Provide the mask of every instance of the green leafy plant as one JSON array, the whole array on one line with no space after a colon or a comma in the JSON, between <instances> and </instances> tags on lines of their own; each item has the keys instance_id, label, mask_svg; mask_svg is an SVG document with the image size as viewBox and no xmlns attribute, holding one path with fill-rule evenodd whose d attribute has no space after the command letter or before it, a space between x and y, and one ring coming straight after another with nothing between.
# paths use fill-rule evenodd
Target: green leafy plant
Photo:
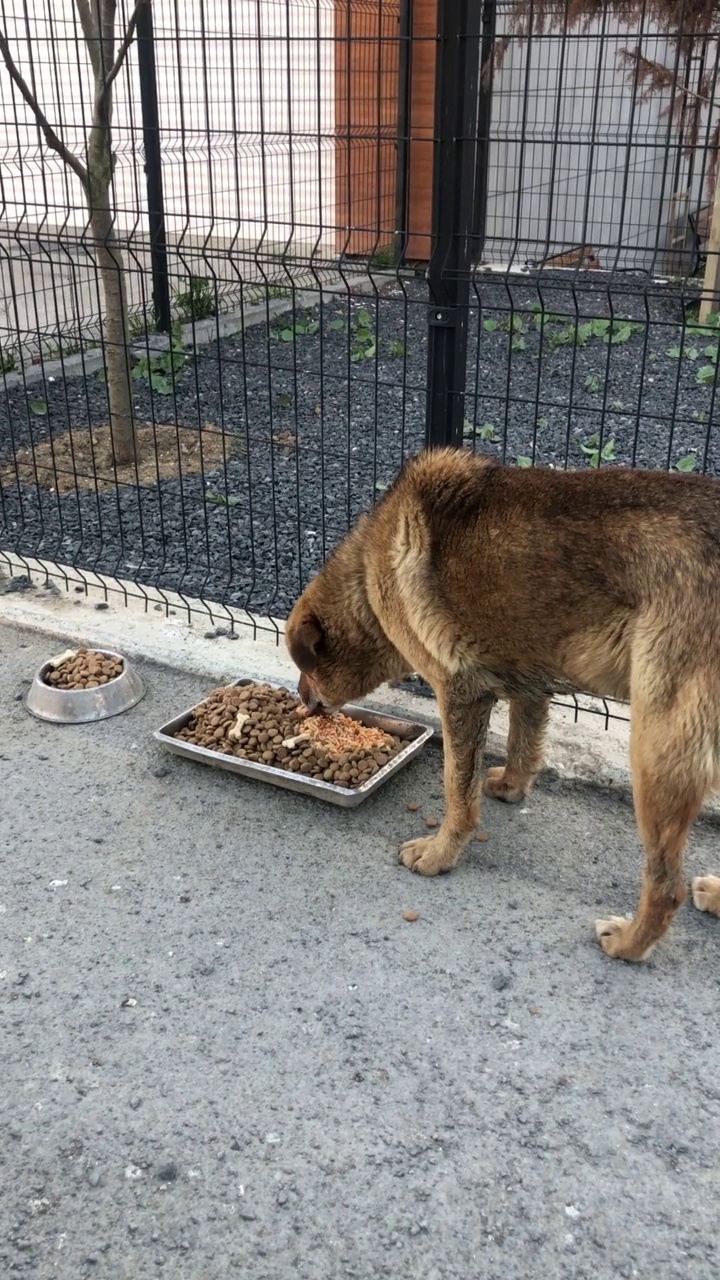
<instances>
[{"instance_id":1,"label":"green leafy plant","mask_svg":"<svg viewBox=\"0 0 720 1280\"><path fill-rule=\"evenodd\" d=\"M674 345L666 350L666 354L673 359L678 359L683 357L692 361L697 360L700 354L699 348L693 345L681 347L680 345Z\"/></svg>"},{"instance_id":2,"label":"green leafy plant","mask_svg":"<svg viewBox=\"0 0 720 1280\"><path fill-rule=\"evenodd\" d=\"M529 468L533 466L532 458L525 455L516 455L516 465L521 468Z\"/></svg>"},{"instance_id":3,"label":"green leafy plant","mask_svg":"<svg viewBox=\"0 0 720 1280\"><path fill-rule=\"evenodd\" d=\"M600 438L598 433L594 433L584 442L580 446L584 454L588 457L589 465L594 468L598 468L602 462L611 462L615 460L615 440L611 437L600 449Z\"/></svg>"},{"instance_id":4,"label":"green leafy plant","mask_svg":"<svg viewBox=\"0 0 720 1280\"><path fill-rule=\"evenodd\" d=\"M272 331L272 336L276 339L288 343L294 342L296 338L313 335L319 330L320 324L319 320L313 319L308 321L296 320L290 325Z\"/></svg>"},{"instance_id":5,"label":"green leafy plant","mask_svg":"<svg viewBox=\"0 0 720 1280\"><path fill-rule=\"evenodd\" d=\"M177 378L185 363L186 358L182 338L182 327L179 321L173 327L168 348L158 354L141 356L132 371L132 378L145 382L154 393L165 396L172 394Z\"/></svg>"},{"instance_id":6,"label":"green leafy plant","mask_svg":"<svg viewBox=\"0 0 720 1280\"><path fill-rule=\"evenodd\" d=\"M389 353L392 358L402 358L405 354L405 345L403 341L399 340L395 340L390 343L389 349Z\"/></svg>"},{"instance_id":7,"label":"green leafy plant","mask_svg":"<svg viewBox=\"0 0 720 1280\"><path fill-rule=\"evenodd\" d=\"M370 267L387 268L395 266L397 257L395 248L392 244L388 244L377 249L370 258Z\"/></svg>"},{"instance_id":8,"label":"green leafy plant","mask_svg":"<svg viewBox=\"0 0 720 1280\"><path fill-rule=\"evenodd\" d=\"M29 406L30 410L34 416L43 417L48 415L48 405L46 401L42 399L35 399L31 401Z\"/></svg>"},{"instance_id":9,"label":"green leafy plant","mask_svg":"<svg viewBox=\"0 0 720 1280\"><path fill-rule=\"evenodd\" d=\"M291 394L286 392L279 392L276 397L276 401L278 408L285 409L290 407L293 402L293 398Z\"/></svg>"},{"instance_id":10,"label":"green leafy plant","mask_svg":"<svg viewBox=\"0 0 720 1280\"><path fill-rule=\"evenodd\" d=\"M701 325L698 313L693 313L687 317L686 322L687 328L694 330L702 334L708 334L720 329L720 312L709 313L706 319Z\"/></svg>"},{"instance_id":11,"label":"green leafy plant","mask_svg":"<svg viewBox=\"0 0 720 1280\"><path fill-rule=\"evenodd\" d=\"M5 351L0 348L0 372L5 373L12 372L16 367L16 358L12 352Z\"/></svg>"},{"instance_id":12,"label":"green leafy plant","mask_svg":"<svg viewBox=\"0 0 720 1280\"><path fill-rule=\"evenodd\" d=\"M584 386L586 390L592 393L599 393L601 386L600 378L596 375L588 375L585 380Z\"/></svg>"},{"instance_id":13,"label":"green leafy plant","mask_svg":"<svg viewBox=\"0 0 720 1280\"><path fill-rule=\"evenodd\" d=\"M570 324L554 333L551 338L551 346L573 344L583 346L593 339L601 340L611 345L617 345L628 341L633 334L642 331L643 325L617 318L597 318L578 324Z\"/></svg>"},{"instance_id":14,"label":"green leafy plant","mask_svg":"<svg viewBox=\"0 0 720 1280\"><path fill-rule=\"evenodd\" d=\"M328 322L327 328L331 331L336 332L344 331L346 324L345 320L341 318L334 318Z\"/></svg>"},{"instance_id":15,"label":"green leafy plant","mask_svg":"<svg viewBox=\"0 0 720 1280\"><path fill-rule=\"evenodd\" d=\"M355 363L374 358L376 354L376 341L372 326L372 318L367 310L361 309L357 314L352 327L352 337L350 351L350 360Z\"/></svg>"},{"instance_id":16,"label":"green leafy plant","mask_svg":"<svg viewBox=\"0 0 720 1280\"><path fill-rule=\"evenodd\" d=\"M497 443L500 438L497 433L495 426L491 423L485 423L480 429L478 433L480 440L487 442L492 442Z\"/></svg>"},{"instance_id":17,"label":"green leafy plant","mask_svg":"<svg viewBox=\"0 0 720 1280\"><path fill-rule=\"evenodd\" d=\"M175 294L175 303L179 317L185 321L198 321L216 315L216 308L215 295L212 281L206 278L191 275L187 290Z\"/></svg>"},{"instance_id":18,"label":"green leafy plant","mask_svg":"<svg viewBox=\"0 0 720 1280\"><path fill-rule=\"evenodd\" d=\"M696 469L698 461L696 456L693 454L688 454L679 458L675 464L675 468L678 472L687 473L691 473Z\"/></svg>"},{"instance_id":19,"label":"green leafy plant","mask_svg":"<svg viewBox=\"0 0 720 1280\"><path fill-rule=\"evenodd\" d=\"M241 504L242 500L241 496L229 494L227 495L211 491L207 491L205 496L206 502L212 505L233 507Z\"/></svg>"},{"instance_id":20,"label":"green leafy plant","mask_svg":"<svg viewBox=\"0 0 720 1280\"><path fill-rule=\"evenodd\" d=\"M498 320L491 317L483 320L483 327L485 331L489 332L493 332L497 330L500 326Z\"/></svg>"}]
</instances>

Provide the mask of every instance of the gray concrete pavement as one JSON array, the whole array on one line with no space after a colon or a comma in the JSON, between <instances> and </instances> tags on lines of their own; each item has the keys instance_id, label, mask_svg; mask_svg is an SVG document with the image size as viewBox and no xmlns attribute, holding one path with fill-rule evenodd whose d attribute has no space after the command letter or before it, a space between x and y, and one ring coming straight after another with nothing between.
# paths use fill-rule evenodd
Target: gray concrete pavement
<instances>
[{"instance_id":1,"label":"gray concrete pavement","mask_svg":"<svg viewBox=\"0 0 720 1280\"><path fill-rule=\"evenodd\" d=\"M34 723L14 698L55 641L0 627L0 1009L0 1275L71 1280L336 1279L541 1280L715 1280L720 1222L720 922L686 908L649 965L634 968L605 959L592 936L593 916L633 908L641 858L630 809L618 799L548 783L519 810L487 803L484 823L490 835L451 876L432 882L411 877L395 860L399 841L424 827L405 805L420 800L424 816L441 814L441 763L435 749L364 808L345 813L162 755L150 738L153 728L208 689L204 680L148 666L149 696L128 715L95 727L60 728ZM717 827L698 826L687 874L720 868Z\"/></svg>"}]
</instances>

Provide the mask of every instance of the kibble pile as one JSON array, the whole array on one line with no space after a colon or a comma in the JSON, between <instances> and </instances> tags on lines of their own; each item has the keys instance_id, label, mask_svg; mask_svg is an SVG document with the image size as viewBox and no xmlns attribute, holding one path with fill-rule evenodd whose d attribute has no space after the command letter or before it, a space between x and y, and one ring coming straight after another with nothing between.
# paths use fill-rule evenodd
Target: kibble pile
<instances>
[{"instance_id":1,"label":"kibble pile","mask_svg":"<svg viewBox=\"0 0 720 1280\"><path fill-rule=\"evenodd\" d=\"M107 684L122 674L123 668L123 659L114 658L90 649L82 648L67 657L54 668L44 674L44 682L52 687L72 690L91 689Z\"/></svg>"},{"instance_id":2,"label":"kibble pile","mask_svg":"<svg viewBox=\"0 0 720 1280\"><path fill-rule=\"evenodd\" d=\"M352 789L360 786L390 761L405 745L402 740L343 715L305 717L303 705L285 689L264 684L217 689L194 710L186 727L177 732L177 738L224 754L281 768Z\"/></svg>"}]
</instances>

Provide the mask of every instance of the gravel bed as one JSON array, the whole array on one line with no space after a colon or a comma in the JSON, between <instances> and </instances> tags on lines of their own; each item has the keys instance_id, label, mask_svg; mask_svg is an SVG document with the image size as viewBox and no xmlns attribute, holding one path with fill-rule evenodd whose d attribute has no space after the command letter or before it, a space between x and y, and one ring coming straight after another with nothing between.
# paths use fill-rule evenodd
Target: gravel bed
<instances>
[{"instance_id":1,"label":"gravel bed","mask_svg":"<svg viewBox=\"0 0 720 1280\"><path fill-rule=\"evenodd\" d=\"M139 421L220 426L234 438L224 470L144 485L63 495L5 479L0 486L0 545L12 550L282 617L302 588L355 519L391 481L404 458L423 446L427 344L426 287L421 279L391 280L377 297L325 295L322 306L282 317L189 353L170 396L157 394L138 380L135 401ZM605 449L607 463L667 467L692 457L696 469L719 473L720 457L715 381L698 382L698 371L711 364L712 341L687 329L683 358L667 353L682 345L685 310L692 299L676 285L650 287L643 276L561 275L510 279L481 275L474 284L468 363L467 446L525 464L591 465L593 447ZM97 376L8 388L0 414L0 468L11 462L13 451L107 418L106 389ZM615 342L607 343L598 329L571 341L569 325L613 317ZM47 409L39 417L29 406L39 400ZM366 322L368 315L373 341L361 338Z\"/></svg>"}]
</instances>

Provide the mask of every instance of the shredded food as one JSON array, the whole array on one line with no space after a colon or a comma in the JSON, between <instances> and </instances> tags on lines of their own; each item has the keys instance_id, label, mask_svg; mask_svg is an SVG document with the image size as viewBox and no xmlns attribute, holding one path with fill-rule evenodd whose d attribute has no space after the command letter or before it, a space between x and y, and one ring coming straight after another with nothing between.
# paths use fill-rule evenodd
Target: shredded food
<instances>
[{"instance_id":1,"label":"shredded food","mask_svg":"<svg viewBox=\"0 0 720 1280\"><path fill-rule=\"evenodd\" d=\"M332 751L344 752L362 750L370 751L386 749L391 742L390 736L375 727L367 726L341 713L331 716L323 715L309 716L303 723L303 732L308 734L313 740Z\"/></svg>"}]
</instances>

